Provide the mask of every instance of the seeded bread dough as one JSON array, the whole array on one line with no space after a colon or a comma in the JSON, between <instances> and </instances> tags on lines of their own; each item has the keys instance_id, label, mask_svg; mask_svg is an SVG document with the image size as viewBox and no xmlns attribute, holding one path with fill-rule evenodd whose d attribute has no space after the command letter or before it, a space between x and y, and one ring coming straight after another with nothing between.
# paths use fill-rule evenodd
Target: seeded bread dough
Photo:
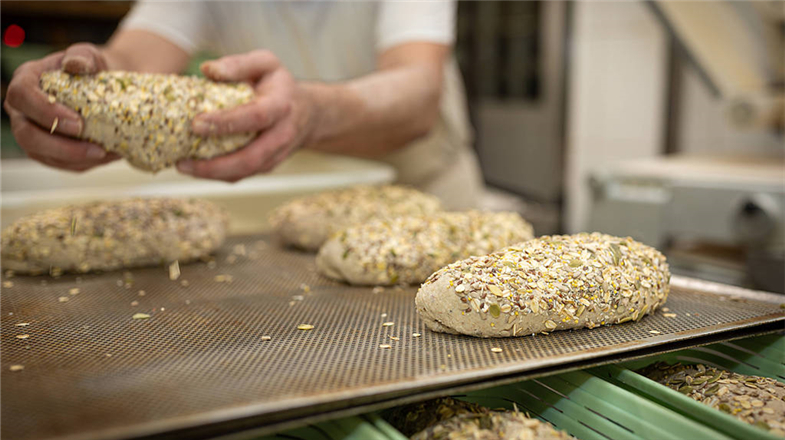
<instances>
[{"instance_id":1,"label":"seeded bread dough","mask_svg":"<svg viewBox=\"0 0 785 440\"><path fill-rule=\"evenodd\" d=\"M699 364L694 365L670 364L659 362L643 369L640 373L691 398L711 407L727 413L742 421L766 430L775 435L785 437L785 384L771 378L740 374Z\"/></svg>"},{"instance_id":2,"label":"seeded bread dough","mask_svg":"<svg viewBox=\"0 0 785 440\"><path fill-rule=\"evenodd\" d=\"M48 210L20 219L2 232L2 268L18 273L33 274L48 272L55 275L64 271L87 272L95 270L110 270L166 263L177 261L182 263L207 256L223 243L228 225L228 215L215 204L202 200L158 199L135 199L113 202L99 202Z\"/></svg>"},{"instance_id":3,"label":"seeded bread dough","mask_svg":"<svg viewBox=\"0 0 785 440\"><path fill-rule=\"evenodd\" d=\"M313 252L317 251L330 235L354 224L360 224L376 218L387 218L401 216L428 214L442 210L438 198L407 187L390 185L388 186L357 186L346 189L325 192L293 200L275 210L270 217L270 223L276 236L282 244Z\"/></svg>"},{"instance_id":4,"label":"seeded bread dough","mask_svg":"<svg viewBox=\"0 0 785 440\"><path fill-rule=\"evenodd\" d=\"M556 430L551 424L530 418L520 412L489 411L484 413L458 415L428 428L412 436L410 440L562 440L575 438L565 432Z\"/></svg>"},{"instance_id":5,"label":"seeded bread dough","mask_svg":"<svg viewBox=\"0 0 785 440\"><path fill-rule=\"evenodd\" d=\"M474 255L483 255L513 244L533 238L533 228L516 213L508 212L491 213L475 212L460 213L438 213L419 216L410 216L376 220L363 224L354 225L333 236L321 247L316 261L319 272L328 277L358 285L384 285L421 283L436 270L452 262Z\"/></svg>"},{"instance_id":6,"label":"seeded bread dough","mask_svg":"<svg viewBox=\"0 0 785 440\"><path fill-rule=\"evenodd\" d=\"M434 425L458 415L469 414L480 414L489 413L489 409L476 404L456 399L445 397L399 407L393 409L384 414L384 419L404 435L409 437Z\"/></svg>"},{"instance_id":7,"label":"seeded bread dough","mask_svg":"<svg viewBox=\"0 0 785 440\"><path fill-rule=\"evenodd\" d=\"M632 240L597 233L572 235L544 236L486 256L473 257L448 265L428 278L416 295L416 308L427 327L434 331L485 337L505 337L621 323L640 320L644 315L652 313L666 301L669 291L670 272L664 256L655 249Z\"/></svg>"},{"instance_id":8,"label":"seeded bread dough","mask_svg":"<svg viewBox=\"0 0 785 440\"><path fill-rule=\"evenodd\" d=\"M80 137L103 146L106 150L124 156L132 166L143 170L155 172L168 167L183 159L206 159L232 152L244 146L255 137L255 133L205 137L195 135L191 130L192 119L199 113L234 107L251 101L254 97L253 89L245 83L216 83L202 78L174 75L111 71L85 76L71 75L62 71L50 71L42 74L40 83L43 91L49 95L51 102L58 102L79 112L85 122Z\"/></svg>"}]
</instances>

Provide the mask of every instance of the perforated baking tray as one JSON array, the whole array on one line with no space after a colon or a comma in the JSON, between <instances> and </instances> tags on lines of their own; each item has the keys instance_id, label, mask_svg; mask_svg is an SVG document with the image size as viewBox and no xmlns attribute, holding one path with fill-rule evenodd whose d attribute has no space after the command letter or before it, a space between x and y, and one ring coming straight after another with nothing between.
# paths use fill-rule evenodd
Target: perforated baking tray
<instances>
[{"instance_id":1,"label":"perforated baking tray","mask_svg":"<svg viewBox=\"0 0 785 440\"><path fill-rule=\"evenodd\" d=\"M382 291L350 287L321 278L315 271L314 256L278 248L261 236L231 239L212 263L183 265L179 280L170 281L168 268L154 268L85 276L66 275L58 279L14 277L2 292L2 437L16 439L85 438L123 438L139 436L206 436L260 426L264 432L314 419L327 411L354 411L393 404L416 395L439 394L507 378L518 380L556 369L574 368L632 356L782 328L785 312L778 303L780 297L676 278L667 306L676 317L665 317L661 311L638 323L509 339L484 339L427 332L416 315L413 300L416 288L387 288ZM151 315L146 319L132 319L137 312ZM312 330L298 330L300 324L314 325Z\"/></svg>"}]
</instances>

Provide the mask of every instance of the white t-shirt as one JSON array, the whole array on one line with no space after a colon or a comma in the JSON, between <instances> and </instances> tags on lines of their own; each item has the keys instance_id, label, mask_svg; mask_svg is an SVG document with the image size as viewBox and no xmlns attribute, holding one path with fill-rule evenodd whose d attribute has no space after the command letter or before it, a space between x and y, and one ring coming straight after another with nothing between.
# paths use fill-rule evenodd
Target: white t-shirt
<instances>
[{"instance_id":1,"label":"white t-shirt","mask_svg":"<svg viewBox=\"0 0 785 440\"><path fill-rule=\"evenodd\" d=\"M120 24L123 29L143 29L160 35L191 54L199 50L207 50L218 55L238 54L261 48L272 50L297 79L329 82L344 81L371 73L376 69L377 54L398 44L415 41L432 42L451 45L455 37L455 3L451 1L387 1L190 1L180 2L140 1ZM442 93L440 120L429 135L381 159L397 168L399 182L413 185L442 197L450 208L473 207L482 183L476 159L470 147L471 137L462 82L455 62L451 59L445 68L445 79Z\"/></svg>"}]
</instances>

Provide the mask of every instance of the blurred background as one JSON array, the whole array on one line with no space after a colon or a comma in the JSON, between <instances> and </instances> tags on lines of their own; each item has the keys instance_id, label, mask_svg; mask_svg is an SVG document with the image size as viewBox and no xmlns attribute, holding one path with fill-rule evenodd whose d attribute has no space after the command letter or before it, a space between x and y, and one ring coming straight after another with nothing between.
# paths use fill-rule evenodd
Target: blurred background
<instances>
[{"instance_id":1,"label":"blurred background","mask_svg":"<svg viewBox=\"0 0 785 440\"><path fill-rule=\"evenodd\" d=\"M676 273L771 291L785 292L785 16L785 1L642 2L480 1L459 3L456 53L466 85L479 155L488 188L483 204L486 209L516 209L534 224L538 235L563 232L596 231L633 237L665 251ZM261 176L231 187L217 182L195 182L168 172L155 176L143 175L120 163L79 176L49 170L27 161L11 135L6 113L1 114L3 225L34 208L98 196L110 188L113 195L174 193L207 194L235 201L240 210L249 208L240 194L264 195L271 206L292 195L365 181L390 180L388 169L337 157L331 162L305 154L292 159L270 176ZM17 65L80 41L104 43L133 3L122 1L2 1L2 94ZM197 74L196 65L211 54L202 54L188 71ZM259 219L258 210L245 215ZM241 225L236 232L250 231Z\"/></svg>"}]
</instances>

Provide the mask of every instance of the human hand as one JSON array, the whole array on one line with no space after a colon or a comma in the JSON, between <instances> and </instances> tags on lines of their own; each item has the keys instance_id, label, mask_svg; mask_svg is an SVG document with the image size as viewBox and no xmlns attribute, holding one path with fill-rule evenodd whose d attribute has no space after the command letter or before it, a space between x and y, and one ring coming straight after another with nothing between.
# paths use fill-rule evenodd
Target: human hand
<instances>
[{"instance_id":1,"label":"human hand","mask_svg":"<svg viewBox=\"0 0 785 440\"><path fill-rule=\"evenodd\" d=\"M66 51L53 54L41 59L25 63L17 68L8 87L4 107L10 118L12 132L18 143L27 154L31 158L52 167L80 172L105 163L118 159L117 155L108 153L98 145L77 139L83 128L83 121L78 113L61 104L50 102L47 95L39 87L40 76L43 72L62 68L71 74L90 74L106 69L106 62L98 48L91 44L81 43L69 47Z\"/></svg>"},{"instance_id":2,"label":"human hand","mask_svg":"<svg viewBox=\"0 0 785 440\"><path fill-rule=\"evenodd\" d=\"M263 49L242 54L229 56L203 63L201 69L205 76L216 81L243 81L251 83L257 96L252 102L230 109L206 113L197 116L191 126L194 133L204 136L259 132L258 136L242 149L226 155L207 160L186 160L178 163L177 167L180 172L198 177L234 182L257 173L270 171L298 148L307 142L313 127L313 106L306 91L302 89L274 54Z\"/></svg>"}]
</instances>

